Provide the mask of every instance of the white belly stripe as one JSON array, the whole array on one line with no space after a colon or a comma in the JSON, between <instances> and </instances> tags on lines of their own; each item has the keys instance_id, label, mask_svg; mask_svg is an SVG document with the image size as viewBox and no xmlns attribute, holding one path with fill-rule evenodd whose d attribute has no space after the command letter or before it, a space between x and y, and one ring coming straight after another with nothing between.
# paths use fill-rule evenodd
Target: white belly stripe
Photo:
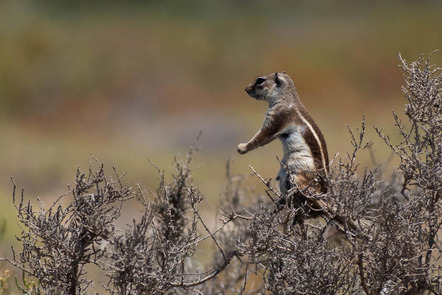
<instances>
[{"instance_id":1,"label":"white belly stripe","mask_svg":"<svg viewBox=\"0 0 442 295\"><path fill-rule=\"evenodd\" d=\"M328 176L326 164L325 157L322 145L320 140L317 134L311 125L302 115L296 105L293 105L295 109L296 112L301 119L307 126L310 130L314 136L320 148L322 159L323 167L327 178Z\"/></svg>"}]
</instances>

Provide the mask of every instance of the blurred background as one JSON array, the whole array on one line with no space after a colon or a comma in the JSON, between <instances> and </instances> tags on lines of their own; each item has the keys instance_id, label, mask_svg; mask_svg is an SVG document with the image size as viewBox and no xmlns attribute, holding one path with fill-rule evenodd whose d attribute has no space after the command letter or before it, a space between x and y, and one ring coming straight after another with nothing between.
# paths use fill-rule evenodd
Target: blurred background
<instances>
[{"instance_id":1,"label":"blurred background","mask_svg":"<svg viewBox=\"0 0 442 295\"><path fill-rule=\"evenodd\" d=\"M0 0L0 202L1 256L9 255L15 234L19 233L12 204L12 175L19 188L25 188L25 197L33 201L39 196L47 205L67 189L66 184L72 183L77 167L86 172L92 155L104 163L110 176L114 164L120 172L127 171L126 180L133 185L140 183L141 187L155 190L158 177L156 169L149 164L148 158L171 176L173 156L184 155L201 130L201 150L194 158L194 182L206 196L203 209L210 213L216 209L225 185L225 163L232 158L234 174L250 174L249 163L265 177L273 179L280 167L275 156L282 156L281 144L277 141L243 156L236 154L236 144L249 140L261 126L267 105L249 98L243 88L261 74L284 70L292 77L302 100L324 133L331 158L337 153L344 157L351 149L346 124L354 128L360 126L362 115L366 115L369 140L373 140L377 164L385 162L391 154L374 132L372 125L383 127L394 141L399 139L393 125L392 110L402 114L405 101L400 87L404 83L398 57L399 52L408 61L414 61L422 53L427 55L442 47L442 1L283 1L248 0L142 1L62 1ZM375 165L368 154L361 157L362 167ZM433 55L432 62L442 66L442 51Z\"/></svg>"}]
</instances>

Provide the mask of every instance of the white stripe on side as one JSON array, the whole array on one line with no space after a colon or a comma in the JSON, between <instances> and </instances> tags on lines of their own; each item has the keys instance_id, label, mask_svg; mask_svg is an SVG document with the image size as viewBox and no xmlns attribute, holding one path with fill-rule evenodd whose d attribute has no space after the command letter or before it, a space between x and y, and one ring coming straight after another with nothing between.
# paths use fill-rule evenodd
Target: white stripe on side
<instances>
[{"instance_id":1,"label":"white stripe on side","mask_svg":"<svg viewBox=\"0 0 442 295\"><path fill-rule=\"evenodd\" d=\"M328 176L328 175L325 158L323 147L321 142L317 134L311 124L303 117L298 108L296 105L293 105L298 115L301 119L307 126L310 130L314 136L320 148L320 152L321 152L323 167L327 178Z\"/></svg>"}]
</instances>

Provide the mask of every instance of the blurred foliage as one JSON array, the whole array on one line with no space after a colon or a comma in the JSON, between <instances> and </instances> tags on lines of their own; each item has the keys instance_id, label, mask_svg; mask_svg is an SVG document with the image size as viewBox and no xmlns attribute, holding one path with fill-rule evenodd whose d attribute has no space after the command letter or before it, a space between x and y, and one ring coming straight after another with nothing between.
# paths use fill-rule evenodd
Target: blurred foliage
<instances>
[{"instance_id":1,"label":"blurred foliage","mask_svg":"<svg viewBox=\"0 0 442 295\"><path fill-rule=\"evenodd\" d=\"M1 294L8 294L8 284L9 274L9 270L3 270L0 275L0 288Z\"/></svg>"},{"instance_id":2,"label":"blurred foliage","mask_svg":"<svg viewBox=\"0 0 442 295\"><path fill-rule=\"evenodd\" d=\"M398 83L399 72L396 68L398 51L413 57L422 52L429 53L442 43L440 14L442 6L439 2L392 2L386 6L376 2L355 5L351 2L329 1L276 1L134 1L130 2L112 1L10 1L3 3L1 11L0 46L1 63L0 68L0 105L3 112L25 117L30 115L59 120L68 119L68 125L79 118L95 123L108 119L123 100L135 109L143 108L139 116L187 110L191 107L209 108L213 103L235 105L235 98L222 99L223 94L236 95L240 86L260 73L282 68L295 75L296 83L309 90L321 82L317 100L321 101L329 85L336 85L332 91L341 91L347 87L350 100L356 92L362 99L382 99L395 91L390 85ZM99 109L102 117L91 119L90 114ZM341 105L348 105L348 100Z\"/></svg>"}]
</instances>

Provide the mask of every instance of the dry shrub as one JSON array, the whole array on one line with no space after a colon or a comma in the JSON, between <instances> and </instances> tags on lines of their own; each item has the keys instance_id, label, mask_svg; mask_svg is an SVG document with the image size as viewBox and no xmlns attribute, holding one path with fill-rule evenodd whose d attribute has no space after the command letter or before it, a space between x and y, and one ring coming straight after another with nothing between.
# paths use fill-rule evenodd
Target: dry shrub
<instances>
[{"instance_id":1,"label":"dry shrub","mask_svg":"<svg viewBox=\"0 0 442 295\"><path fill-rule=\"evenodd\" d=\"M228 181L220 210L219 226L211 231L201 217L199 205L204 200L201 192L192 185L191 161L196 148L192 147L184 161L175 161L175 173L171 183L166 182L162 171L158 169L160 179L157 191L149 196L122 183L121 177L115 169L115 178L104 178L104 165L96 161L85 175L78 169L70 194L62 196L46 210L41 201L37 210L23 198L16 200L14 183L14 202L23 230L19 238L24 247L10 262L38 281L32 288L21 288L23 294L84 294L93 283L86 271L86 265L95 265L107 275L108 281L102 284L110 294L266 294L429 294L442 294L441 246L442 200L441 69L430 64L430 58L421 57L410 64L400 57L406 83L403 90L408 102L404 110L409 123L403 124L394 112L394 118L402 140L396 145L377 127L377 132L400 159L398 170L391 178L385 179L380 169L365 169L364 174L357 177L358 165L357 154L371 146L365 140L365 117L360 128L355 131L349 128L353 150L346 158L334 159L327 180L327 193L319 195L303 194L306 207L311 200L325 205L312 219L299 220L299 205L278 203L280 195L271 187L271 182L264 179L252 168L266 186L265 194L255 196L241 184L244 178L227 173ZM144 215L121 231L116 230L115 223L125 202L135 197L144 208ZM195 255L200 249L200 242L210 240L214 250L212 261L206 262L206 271L195 267ZM61 206L60 198L70 201L67 206ZM254 198L252 205L244 206L248 198Z\"/></svg>"}]
</instances>

